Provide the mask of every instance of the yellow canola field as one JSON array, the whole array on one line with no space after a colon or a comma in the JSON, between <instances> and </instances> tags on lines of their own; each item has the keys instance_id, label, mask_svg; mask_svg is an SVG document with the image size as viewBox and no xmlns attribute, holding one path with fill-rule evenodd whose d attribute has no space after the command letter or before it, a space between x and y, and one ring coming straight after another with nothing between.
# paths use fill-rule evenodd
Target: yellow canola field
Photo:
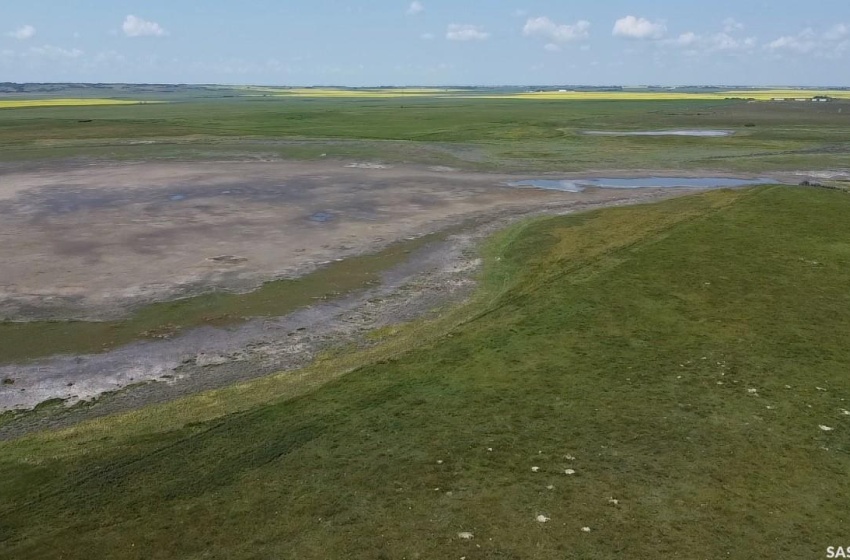
<instances>
[{"instance_id":1,"label":"yellow canola field","mask_svg":"<svg viewBox=\"0 0 850 560\"><path fill-rule=\"evenodd\" d=\"M810 98L816 96L825 96L842 99L850 99L850 91L840 90L805 90L783 89L776 89L774 90L740 90L732 92L726 92L726 96L735 97L754 98L758 100L770 100L776 98L794 99L799 98Z\"/></svg>"},{"instance_id":2,"label":"yellow canola field","mask_svg":"<svg viewBox=\"0 0 850 560\"><path fill-rule=\"evenodd\" d=\"M496 99L510 98L521 99L585 100L720 100L732 98L740 99L744 98L762 101L767 101L778 98L790 100L799 98L808 100L815 96L824 96L843 99L850 99L850 91L832 90L744 90L690 93L686 92L661 92L627 91L597 92L567 91L563 92L546 91L498 95L487 95L481 97Z\"/></svg>"},{"instance_id":3,"label":"yellow canola field","mask_svg":"<svg viewBox=\"0 0 850 560\"><path fill-rule=\"evenodd\" d=\"M0 109L7 108L46 107L77 106L95 106L118 105L124 105L146 103L157 103L155 102L143 102L132 100L100 99L99 98L66 98L62 99L0 99Z\"/></svg>"},{"instance_id":4,"label":"yellow canola field","mask_svg":"<svg viewBox=\"0 0 850 560\"><path fill-rule=\"evenodd\" d=\"M319 88L296 88L290 89L262 88L250 88L282 96L329 98L373 98L424 97L447 97L493 99L570 100L631 100L635 101L648 100L721 100L729 98L750 98L763 101L779 98L791 99L802 98L809 99L815 96L828 96L833 98L850 99L850 91L834 90L791 90L787 89L765 90L741 90L700 92L658 91L553 91L510 93L478 93L468 90L431 88L353 89Z\"/></svg>"},{"instance_id":5,"label":"yellow canola field","mask_svg":"<svg viewBox=\"0 0 850 560\"><path fill-rule=\"evenodd\" d=\"M460 90L433 88L420 88L352 89L316 88L295 88L283 90L268 90L280 96L312 97L335 98L392 98L418 96L428 97L452 95Z\"/></svg>"}]
</instances>

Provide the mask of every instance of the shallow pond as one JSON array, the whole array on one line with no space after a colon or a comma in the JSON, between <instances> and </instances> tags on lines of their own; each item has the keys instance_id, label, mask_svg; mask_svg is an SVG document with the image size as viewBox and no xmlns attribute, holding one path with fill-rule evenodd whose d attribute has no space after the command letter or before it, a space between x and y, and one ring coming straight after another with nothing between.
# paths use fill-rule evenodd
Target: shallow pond
<instances>
[{"instance_id":1,"label":"shallow pond","mask_svg":"<svg viewBox=\"0 0 850 560\"><path fill-rule=\"evenodd\" d=\"M530 187L569 192L580 192L589 187L626 189L643 188L723 188L776 183L774 179L764 177L752 179L721 177L635 177L631 178L600 178L563 180L541 179L530 179L511 182L507 186L516 187Z\"/></svg>"},{"instance_id":2,"label":"shallow pond","mask_svg":"<svg viewBox=\"0 0 850 560\"><path fill-rule=\"evenodd\" d=\"M674 130L658 130L636 131L586 131L582 134L597 136L678 136L701 137L724 137L733 135L734 131L725 130L703 129L676 129Z\"/></svg>"}]
</instances>

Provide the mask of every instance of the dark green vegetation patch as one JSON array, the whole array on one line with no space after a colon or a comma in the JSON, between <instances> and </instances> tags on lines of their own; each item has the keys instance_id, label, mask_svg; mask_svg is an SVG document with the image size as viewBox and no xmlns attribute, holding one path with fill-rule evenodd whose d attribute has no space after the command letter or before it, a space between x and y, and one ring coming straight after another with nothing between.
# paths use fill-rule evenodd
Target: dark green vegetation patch
<instances>
[{"instance_id":1,"label":"dark green vegetation patch","mask_svg":"<svg viewBox=\"0 0 850 560\"><path fill-rule=\"evenodd\" d=\"M775 187L707 193L657 204L540 221L500 234L488 248L489 269L482 288L493 303L447 334L380 363L370 364L309 394L206 421L173 423L167 411L203 415L204 395L149 412L157 415L135 425L115 419L0 444L0 556L7 558L723 558L818 558L846 540L850 517L850 347L850 196L837 191Z\"/></svg>"}]
</instances>

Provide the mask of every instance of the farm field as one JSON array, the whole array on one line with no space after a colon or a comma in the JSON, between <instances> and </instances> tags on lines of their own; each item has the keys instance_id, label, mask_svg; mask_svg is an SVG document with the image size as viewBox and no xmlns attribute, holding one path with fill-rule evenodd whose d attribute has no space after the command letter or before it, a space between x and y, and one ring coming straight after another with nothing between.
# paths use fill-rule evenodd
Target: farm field
<instances>
[{"instance_id":1,"label":"farm field","mask_svg":"<svg viewBox=\"0 0 850 560\"><path fill-rule=\"evenodd\" d=\"M476 297L449 314L382 334L384 346L321 360L306 377L274 376L216 392L0 444L0 543L7 558L377 557L551 558L567 554L585 558L706 556L711 558L816 557L844 536L847 522L850 415L847 402L850 355L845 343L850 225L846 193L784 186L703 193L654 204L524 222L495 236L485 247L486 268ZM304 387L311 375L325 386ZM340 379L335 372L339 366L353 371Z\"/></svg>"},{"instance_id":2,"label":"farm field","mask_svg":"<svg viewBox=\"0 0 850 560\"><path fill-rule=\"evenodd\" d=\"M67 99L57 99L52 98L48 99L4 99L0 100L0 109L26 108L37 107L59 107L82 106L128 105L135 105L141 103L137 101L114 99L82 98L76 99L71 98Z\"/></svg>"}]
</instances>

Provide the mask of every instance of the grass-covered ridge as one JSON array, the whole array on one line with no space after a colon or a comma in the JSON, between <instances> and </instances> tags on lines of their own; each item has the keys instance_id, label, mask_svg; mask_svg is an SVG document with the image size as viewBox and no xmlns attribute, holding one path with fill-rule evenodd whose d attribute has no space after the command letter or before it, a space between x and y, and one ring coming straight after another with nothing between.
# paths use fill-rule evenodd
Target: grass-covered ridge
<instances>
[{"instance_id":1,"label":"grass-covered ridge","mask_svg":"<svg viewBox=\"0 0 850 560\"><path fill-rule=\"evenodd\" d=\"M850 349L845 342L850 323L850 196L836 191L776 187L707 193L646 206L613 209L539 221L499 234L486 249L488 268L475 306L454 312L449 323L413 326L388 340L391 351L346 357L356 370L313 391L292 390L292 376L273 378L62 431L0 444L0 556L11 558L462 558L817 558L846 536L850 490ZM331 366L314 374L334 377Z\"/></svg>"}]
</instances>

